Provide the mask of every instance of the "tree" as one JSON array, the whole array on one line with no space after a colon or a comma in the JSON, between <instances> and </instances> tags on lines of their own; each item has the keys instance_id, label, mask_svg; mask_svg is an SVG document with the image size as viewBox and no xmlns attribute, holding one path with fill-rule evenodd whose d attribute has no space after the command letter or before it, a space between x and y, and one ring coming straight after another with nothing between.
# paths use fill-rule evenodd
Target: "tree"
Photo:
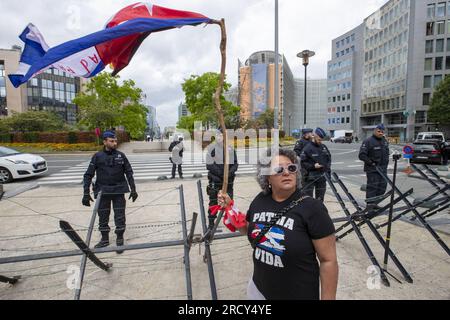
<instances>
[{"instance_id":1,"label":"tree","mask_svg":"<svg viewBox=\"0 0 450 320\"><path fill-rule=\"evenodd\" d=\"M210 127L218 127L218 121L214 101L214 95L219 82L219 74L211 72L200 75L202 76L193 75L182 84L182 88L185 94L186 104L188 109L191 113L191 116L182 118L178 124L178 127L192 131L194 128L194 121L200 121L204 125ZM226 125L232 127L237 126L239 122L236 119L240 112L240 107L235 106L222 95L221 98L221 103L224 113ZM225 82L224 87L224 91L227 92L230 88L232 84Z\"/></svg>"},{"instance_id":2,"label":"tree","mask_svg":"<svg viewBox=\"0 0 450 320\"><path fill-rule=\"evenodd\" d=\"M428 117L431 121L436 123L443 127L450 127L450 77L448 74L442 82L437 86L433 94L433 97L431 101L430 108L428 112Z\"/></svg>"},{"instance_id":3,"label":"tree","mask_svg":"<svg viewBox=\"0 0 450 320\"><path fill-rule=\"evenodd\" d=\"M269 109L259 115L256 119L250 119L243 121L242 126L246 129L265 129L269 130L273 129L274 125L274 110L270 109Z\"/></svg>"},{"instance_id":4,"label":"tree","mask_svg":"<svg viewBox=\"0 0 450 320\"><path fill-rule=\"evenodd\" d=\"M144 133L147 124L146 119L147 108L139 103L143 92L140 88L135 87L135 82L131 80L125 80L121 86L118 82L119 76L114 77L107 73L102 73L89 82L86 89L86 93L81 93L74 99L74 103L80 108L79 116L80 124L86 126L90 129L98 128L105 130L119 126L124 126L133 139L140 139Z\"/></svg>"},{"instance_id":5,"label":"tree","mask_svg":"<svg viewBox=\"0 0 450 320\"><path fill-rule=\"evenodd\" d=\"M25 132L31 132L58 131L64 129L64 123L62 119L56 114L52 112L40 111L30 111L22 113L15 113L9 118L2 120L4 127L8 128L8 131Z\"/></svg>"}]
</instances>

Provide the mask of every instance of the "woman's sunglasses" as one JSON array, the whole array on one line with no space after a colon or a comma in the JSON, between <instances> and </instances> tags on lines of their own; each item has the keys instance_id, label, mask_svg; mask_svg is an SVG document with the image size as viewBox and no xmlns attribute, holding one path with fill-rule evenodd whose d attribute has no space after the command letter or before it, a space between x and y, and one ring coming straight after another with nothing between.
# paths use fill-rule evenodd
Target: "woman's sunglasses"
<instances>
[{"instance_id":1,"label":"woman's sunglasses","mask_svg":"<svg viewBox=\"0 0 450 320\"><path fill-rule=\"evenodd\" d=\"M289 174L294 174L298 172L298 165L294 164L292 164L285 167L281 167L283 166L276 167L272 169L275 174L278 175L282 175L285 171L286 169Z\"/></svg>"}]
</instances>

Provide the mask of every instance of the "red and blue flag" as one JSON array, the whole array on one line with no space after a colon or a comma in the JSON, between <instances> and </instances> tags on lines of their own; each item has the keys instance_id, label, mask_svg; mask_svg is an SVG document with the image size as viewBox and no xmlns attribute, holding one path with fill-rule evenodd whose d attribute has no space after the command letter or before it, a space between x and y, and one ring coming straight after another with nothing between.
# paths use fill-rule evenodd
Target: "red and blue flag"
<instances>
[{"instance_id":1,"label":"red and blue flag","mask_svg":"<svg viewBox=\"0 0 450 320\"><path fill-rule=\"evenodd\" d=\"M55 68L74 76L89 78L98 74L108 65L112 66L114 76L127 66L142 43L151 33L187 26L194 26L204 23L209 23L211 19L198 13L175 10L141 2L129 6L119 11L107 23L105 29L78 39L72 40L51 48L47 44L39 30L33 24L29 24L19 37L26 44L21 56L19 68L16 74L9 75L9 79L16 88L30 79L50 68Z\"/></svg>"}]
</instances>

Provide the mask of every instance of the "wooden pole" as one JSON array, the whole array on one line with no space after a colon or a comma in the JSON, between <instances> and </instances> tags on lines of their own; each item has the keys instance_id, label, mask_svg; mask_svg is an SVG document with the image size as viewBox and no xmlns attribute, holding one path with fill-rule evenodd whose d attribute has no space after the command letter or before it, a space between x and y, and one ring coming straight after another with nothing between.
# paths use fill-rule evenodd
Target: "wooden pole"
<instances>
[{"instance_id":1,"label":"wooden pole","mask_svg":"<svg viewBox=\"0 0 450 320\"><path fill-rule=\"evenodd\" d=\"M221 59L221 69L218 87L217 87L214 98L216 110L218 117L220 126L223 132L224 140L223 146L224 148L224 177L222 189L222 193L227 193L228 188L229 172L229 161L230 163L228 148L228 140L227 129L225 124L224 113L221 104L220 98L223 92L225 79L226 67L227 55L226 57L227 41L227 35L226 31L225 20L221 19L222 20L211 20L210 23L219 25L221 29L221 41L220 45Z\"/></svg>"}]
</instances>

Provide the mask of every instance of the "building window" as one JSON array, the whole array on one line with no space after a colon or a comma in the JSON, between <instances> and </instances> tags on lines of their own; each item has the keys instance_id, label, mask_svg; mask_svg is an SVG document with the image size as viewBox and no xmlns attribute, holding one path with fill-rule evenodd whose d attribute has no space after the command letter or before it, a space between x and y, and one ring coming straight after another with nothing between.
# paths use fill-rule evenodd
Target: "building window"
<instances>
[{"instance_id":1,"label":"building window","mask_svg":"<svg viewBox=\"0 0 450 320\"><path fill-rule=\"evenodd\" d=\"M425 76L424 79L424 88L430 88L433 86L431 85L432 77L430 76Z\"/></svg>"},{"instance_id":2,"label":"building window","mask_svg":"<svg viewBox=\"0 0 450 320\"><path fill-rule=\"evenodd\" d=\"M450 34L450 20L447 20L447 34ZM450 11L448 12L449 14L450 16ZM449 7L450 10L450 5ZM448 3L450 4L450 2Z\"/></svg>"},{"instance_id":3,"label":"building window","mask_svg":"<svg viewBox=\"0 0 450 320\"><path fill-rule=\"evenodd\" d=\"M446 70L450 70L450 56L447 56L446 59Z\"/></svg>"},{"instance_id":4,"label":"building window","mask_svg":"<svg viewBox=\"0 0 450 320\"><path fill-rule=\"evenodd\" d=\"M347 112L350 112L350 106L347 106Z\"/></svg>"},{"instance_id":5,"label":"building window","mask_svg":"<svg viewBox=\"0 0 450 320\"><path fill-rule=\"evenodd\" d=\"M439 35L445 34L445 21L439 21L436 23L437 35Z\"/></svg>"},{"instance_id":6,"label":"building window","mask_svg":"<svg viewBox=\"0 0 450 320\"><path fill-rule=\"evenodd\" d=\"M426 112L424 111L417 111L415 117L415 121L417 124L421 124L426 123Z\"/></svg>"},{"instance_id":7,"label":"building window","mask_svg":"<svg viewBox=\"0 0 450 320\"><path fill-rule=\"evenodd\" d=\"M450 52L450 38L447 38L447 52Z\"/></svg>"},{"instance_id":8,"label":"building window","mask_svg":"<svg viewBox=\"0 0 450 320\"><path fill-rule=\"evenodd\" d=\"M430 105L431 95L430 93L424 93L423 96L423 104L424 106L428 106Z\"/></svg>"},{"instance_id":9,"label":"building window","mask_svg":"<svg viewBox=\"0 0 450 320\"><path fill-rule=\"evenodd\" d=\"M441 81L442 81L443 77L442 75L435 75L434 78L434 87L438 86Z\"/></svg>"},{"instance_id":10,"label":"building window","mask_svg":"<svg viewBox=\"0 0 450 320\"><path fill-rule=\"evenodd\" d=\"M346 123L349 124L350 122L350 117L347 117L346 119Z\"/></svg>"},{"instance_id":11,"label":"building window","mask_svg":"<svg viewBox=\"0 0 450 320\"><path fill-rule=\"evenodd\" d=\"M435 60L435 70L442 70L443 68L443 57L436 57Z\"/></svg>"},{"instance_id":12,"label":"building window","mask_svg":"<svg viewBox=\"0 0 450 320\"><path fill-rule=\"evenodd\" d=\"M341 108L339 107L337 107L337 112L340 113Z\"/></svg>"},{"instance_id":13,"label":"building window","mask_svg":"<svg viewBox=\"0 0 450 320\"><path fill-rule=\"evenodd\" d=\"M444 2L440 2L442 3L438 3L436 9L436 17L444 17L446 14L446 3Z\"/></svg>"},{"instance_id":14,"label":"building window","mask_svg":"<svg viewBox=\"0 0 450 320\"><path fill-rule=\"evenodd\" d=\"M425 49L425 53L430 54L428 53L433 53L434 40L427 40L426 43Z\"/></svg>"},{"instance_id":15,"label":"building window","mask_svg":"<svg viewBox=\"0 0 450 320\"><path fill-rule=\"evenodd\" d=\"M425 71L432 71L433 59L431 58L426 58L425 61Z\"/></svg>"},{"instance_id":16,"label":"building window","mask_svg":"<svg viewBox=\"0 0 450 320\"><path fill-rule=\"evenodd\" d=\"M431 36L434 35L434 24L436 23L432 22L428 22L426 26L426 34L427 36Z\"/></svg>"},{"instance_id":17,"label":"building window","mask_svg":"<svg viewBox=\"0 0 450 320\"><path fill-rule=\"evenodd\" d=\"M444 39L437 39L436 42L436 52L444 52Z\"/></svg>"}]
</instances>

